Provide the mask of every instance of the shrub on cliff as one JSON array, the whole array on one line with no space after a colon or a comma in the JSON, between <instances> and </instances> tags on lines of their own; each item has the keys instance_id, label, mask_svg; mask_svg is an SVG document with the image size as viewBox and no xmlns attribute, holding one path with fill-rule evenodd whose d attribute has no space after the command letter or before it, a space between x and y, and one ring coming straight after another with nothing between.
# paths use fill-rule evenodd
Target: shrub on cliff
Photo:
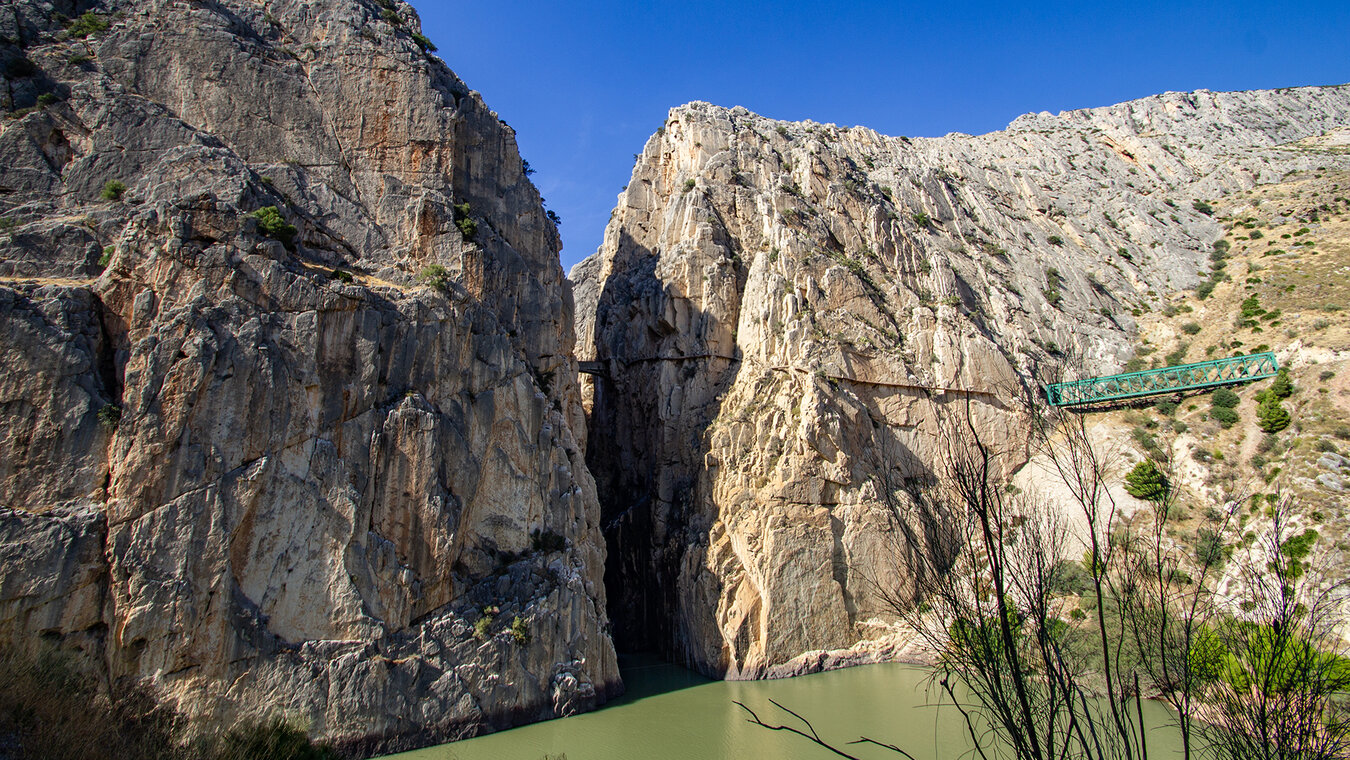
<instances>
[{"instance_id":1,"label":"shrub on cliff","mask_svg":"<svg viewBox=\"0 0 1350 760\"><path fill-rule=\"evenodd\" d=\"M294 237L298 231L295 226L286 221L276 206L267 206L254 211L250 216L257 220L259 232L266 236L279 241L289 249L294 247Z\"/></svg>"},{"instance_id":2,"label":"shrub on cliff","mask_svg":"<svg viewBox=\"0 0 1350 760\"><path fill-rule=\"evenodd\" d=\"M1225 428L1230 428L1239 421L1240 416L1234 409L1220 406L1214 406L1210 412L1210 417L1217 421Z\"/></svg>"},{"instance_id":3,"label":"shrub on cliff","mask_svg":"<svg viewBox=\"0 0 1350 760\"><path fill-rule=\"evenodd\" d=\"M120 423L122 416L122 411L121 407L115 404L105 404L97 413L98 419L103 426L110 429L116 429Z\"/></svg>"},{"instance_id":4,"label":"shrub on cliff","mask_svg":"<svg viewBox=\"0 0 1350 760\"><path fill-rule=\"evenodd\" d=\"M104 184L100 192L101 199L112 202L120 201L125 193L126 185L120 181L114 180L110 180Z\"/></svg>"},{"instance_id":5,"label":"shrub on cliff","mask_svg":"<svg viewBox=\"0 0 1350 760\"><path fill-rule=\"evenodd\" d=\"M476 221L471 218L471 208L469 203L462 203L454 205L453 210L456 225L460 231L464 240L471 242L475 239L477 231L477 226Z\"/></svg>"},{"instance_id":6,"label":"shrub on cliff","mask_svg":"<svg viewBox=\"0 0 1350 760\"><path fill-rule=\"evenodd\" d=\"M92 11L88 11L75 19L67 29L70 36L78 38L84 38L101 34L109 29L110 23L106 17Z\"/></svg>"},{"instance_id":7,"label":"shrub on cliff","mask_svg":"<svg viewBox=\"0 0 1350 760\"><path fill-rule=\"evenodd\" d=\"M423 51L428 53L435 52L438 50L437 46L428 38L422 34L414 32L411 36L415 43L419 45Z\"/></svg>"},{"instance_id":8,"label":"shrub on cliff","mask_svg":"<svg viewBox=\"0 0 1350 760\"><path fill-rule=\"evenodd\" d=\"M514 641L517 645L524 646L530 642L531 638L527 623L519 616L515 616L510 627L510 632Z\"/></svg>"},{"instance_id":9,"label":"shrub on cliff","mask_svg":"<svg viewBox=\"0 0 1350 760\"><path fill-rule=\"evenodd\" d=\"M422 270L418 277L419 281L428 286L440 290L447 290L450 280L450 271L445 267L438 264L434 264L426 267Z\"/></svg>"}]
</instances>

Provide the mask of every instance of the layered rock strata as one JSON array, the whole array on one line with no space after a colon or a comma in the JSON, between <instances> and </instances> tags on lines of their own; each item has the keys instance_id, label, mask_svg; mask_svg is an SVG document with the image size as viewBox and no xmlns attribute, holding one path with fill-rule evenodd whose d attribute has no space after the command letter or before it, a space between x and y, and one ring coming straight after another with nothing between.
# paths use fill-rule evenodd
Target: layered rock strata
<instances>
[{"instance_id":1,"label":"layered rock strata","mask_svg":"<svg viewBox=\"0 0 1350 760\"><path fill-rule=\"evenodd\" d=\"M284 715L323 738L373 749L450 738L591 708L619 688L602 581L604 555L594 483L587 472L569 290L558 262L559 238L525 172L512 131L427 48L411 8L393 0L48 3L20 0L0 10L3 107L0 130L0 573L0 639L11 646L72 651L112 686L139 681L205 726Z\"/></svg>"},{"instance_id":2,"label":"layered rock strata","mask_svg":"<svg viewBox=\"0 0 1350 760\"><path fill-rule=\"evenodd\" d=\"M886 137L868 129L775 120L698 102L674 109L640 156L596 254L575 267L580 358L603 368L585 389L590 407L589 465L596 476L609 544L610 596L618 645L659 648L711 674L745 678L777 675L894 653L896 626L880 591L905 592L944 517L925 513L909 494L940 471L944 424L970 416L979 432L1006 453L1004 467L1018 467L1018 399L1034 392L1037 369L1066 360L1081 374L1117 371L1130 356L1136 315L1205 275L1210 247L1222 232L1204 201L1326 161L1289 143L1343 127L1350 118L1350 86L1241 93L1171 93L1101 109L1023 116L999 133L926 139Z\"/></svg>"}]
</instances>

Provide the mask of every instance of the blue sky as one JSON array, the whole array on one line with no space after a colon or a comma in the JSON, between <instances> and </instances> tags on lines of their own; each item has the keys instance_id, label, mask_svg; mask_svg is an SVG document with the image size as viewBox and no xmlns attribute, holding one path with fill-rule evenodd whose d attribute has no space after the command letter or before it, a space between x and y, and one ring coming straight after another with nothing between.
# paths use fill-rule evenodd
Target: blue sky
<instances>
[{"instance_id":1,"label":"blue sky","mask_svg":"<svg viewBox=\"0 0 1350 760\"><path fill-rule=\"evenodd\" d=\"M539 0L452 3L412 0L445 62L517 131L522 154L538 172L533 178L550 207L562 217L563 267L568 268L597 249L617 194L630 176L633 159L672 107L697 99L748 109L774 118L869 126L885 134L919 136L997 131L1021 113L1106 105L1167 90L1232 90L1350 82L1350 2L1022 2L891 2L543 2Z\"/></svg>"}]
</instances>

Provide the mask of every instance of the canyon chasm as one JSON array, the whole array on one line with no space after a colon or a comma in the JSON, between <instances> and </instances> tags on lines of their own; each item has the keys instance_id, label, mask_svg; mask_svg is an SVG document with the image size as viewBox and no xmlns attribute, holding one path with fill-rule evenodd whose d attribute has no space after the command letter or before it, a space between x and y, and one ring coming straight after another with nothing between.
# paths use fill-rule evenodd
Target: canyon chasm
<instances>
[{"instance_id":1,"label":"canyon chasm","mask_svg":"<svg viewBox=\"0 0 1350 760\"><path fill-rule=\"evenodd\" d=\"M1071 355L1082 374L1118 372L1134 356L1141 312L1199 284L1221 226L1203 204L1320 167L1350 170L1350 154L1297 148L1350 139L1350 86L1164 94L1104 108L1020 117L1000 133L892 138L863 127L783 121L696 101L673 109L638 157L597 252L563 276L559 237L507 125L431 51L412 8L399 0L56 1L62 19L93 12L104 26L79 37L43 2L19 0L0 12L0 108L0 357L0 640L26 651L61 650L109 686L135 682L204 726L283 715L351 751L370 755L592 710L623 691L615 651L654 651L719 679L763 679L912 656L911 642L882 593L908 587L932 520L908 489L936 477L944 420L963 414L991 438L1011 429L1043 371Z\"/></svg>"}]
</instances>

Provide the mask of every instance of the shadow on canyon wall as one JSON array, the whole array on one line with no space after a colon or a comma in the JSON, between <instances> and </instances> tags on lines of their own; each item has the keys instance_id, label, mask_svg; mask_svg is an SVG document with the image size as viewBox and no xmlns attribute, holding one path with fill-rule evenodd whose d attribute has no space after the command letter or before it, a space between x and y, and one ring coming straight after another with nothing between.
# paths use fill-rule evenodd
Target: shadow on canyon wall
<instances>
[{"instance_id":1,"label":"shadow on canyon wall","mask_svg":"<svg viewBox=\"0 0 1350 760\"><path fill-rule=\"evenodd\" d=\"M722 394L733 384L740 368L740 349L721 356L711 355L703 341L709 333L726 327L657 277L658 253L642 247L625 234L619 245L630 265L604 282L594 324L595 357L606 369L596 377L586 460L596 480L608 553L605 578L614 643L620 652L654 651L683 664L696 665L684 652L687 623L679 619L678 583L697 547L706 547L712 518L700 512L699 504L710 501L701 494L701 475L708 448L706 428L720 410Z\"/></svg>"}]
</instances>

